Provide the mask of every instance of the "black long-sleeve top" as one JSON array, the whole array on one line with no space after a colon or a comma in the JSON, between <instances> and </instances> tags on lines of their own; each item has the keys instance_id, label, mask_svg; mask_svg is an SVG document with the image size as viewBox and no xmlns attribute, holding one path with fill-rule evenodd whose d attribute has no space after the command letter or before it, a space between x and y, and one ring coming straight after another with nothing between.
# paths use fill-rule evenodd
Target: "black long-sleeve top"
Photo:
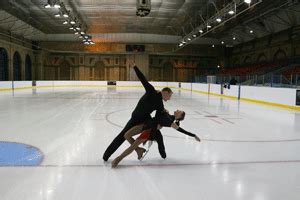
<instances>
[{"instance_id":1,"label":"black long-sleeve top","mask_svg":"<svg viewBox=\"0 0 300 200\"><path fill-rule=\"evenodd\" d=\"M171 127L172 124L175 120L175 116L170 114L166 112L164 112L159 116L158 120L158 124L163 127ZM156 120L152 119L146 122L143 128L143 130L147 129L152 128L151 134L154 134L157 129L157 124ZM197 136L196 135L185 130L182 128L180 127L177 129L176 130L186 135L193 137ZM149 138L152 138L156 136L152 135L153 136Z\"/></svg>"},{"instance_id":2,"label":"black long-sleeve top","mask_svg":"<svg viewBox=\"0 0 300 200\"><path fill-rule=\"evenodd\" d=\"M150 114L155 110L156 110L156 117L161 114L164 110L164 108L162 96L161 92L156 91L154 87L149 83L141 71L135 66L134 65L134 69L137 76L146 90L146 93L142 96L137 105L132 113L132 118L137 119L144 119L149 118Z\"/></svg>"}]
</instances>

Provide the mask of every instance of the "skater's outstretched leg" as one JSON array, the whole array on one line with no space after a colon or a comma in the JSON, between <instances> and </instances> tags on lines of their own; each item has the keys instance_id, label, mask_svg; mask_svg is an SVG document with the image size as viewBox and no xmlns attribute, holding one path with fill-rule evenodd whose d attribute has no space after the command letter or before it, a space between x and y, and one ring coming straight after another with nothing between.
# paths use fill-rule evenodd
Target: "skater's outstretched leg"
<instances>
[{"instance_id":1,"label":"skater's outstretched leg","mask_svg":"<svg viewBox=\"0 0 300 200\"><path fill-rule=\"evenodd\" d=\"M127 141L132 145L135 141L132 137L133 136L138 134L141 133L141 132L143 128L143 124L139 124L141 125L137 125L133 127L126 132L124 136ZM137 152L138 158L140 160L142 158L143 154L146 150L145 149L140 147L136 147L135 151Z\"/></svg>"},{"instance_id":2,"label":"skater's outstretched leg","mask_svg":"<svg viewBox=\"0 0 300 200\"><path fill-rule=\"evenodd\" d=\"M122 145L125 140L124 134L131 128L137 124L138 123L133 120L132 119L128 121L128 122L124 128L111 143L107 148L104 154L103 155L103 160L106 161L107 161L112 154Z\"/></svg>"},{"instance_id":3,"label":"skater's outstretched leg","mask_svg":"<svg viewBox=\"0 0 300 200\"><path fill-rule=\"evenodd\" d=\"M134 140L136 141L128 148L119 156L112 161L112 168L114 168L118 166L119 162L135 150L139 145L145 141L145 139L136 139L138 140Z\"/></svg>"}]
</instances>

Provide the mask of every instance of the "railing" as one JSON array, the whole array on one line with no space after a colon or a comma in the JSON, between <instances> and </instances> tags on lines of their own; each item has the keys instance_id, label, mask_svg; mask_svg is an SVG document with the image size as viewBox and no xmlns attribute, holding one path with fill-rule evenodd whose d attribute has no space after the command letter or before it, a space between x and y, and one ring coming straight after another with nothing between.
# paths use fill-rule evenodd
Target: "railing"
<instances>
[{"instance_id":1,"label":"railing","mask_svg":"<svg viewBox=\"0 0 300 200\"><path fill-rule=\"evenodd\" d=\"M258 86L277 87L282 87L295 88L300 87L300 75L297 74L291 75L290 79L283 75L269 74L265 74L267 75L257 75L237 76L229 76L231 75L225 76L216 76L215 81L216 79L215 83L219 84L224 83L230 83L230 81L234 78L237 82L237 84L246 85ZM208 83L207 78L207 76L196 76L194 82L199 83Z\"/></svg>"}]
</instances>

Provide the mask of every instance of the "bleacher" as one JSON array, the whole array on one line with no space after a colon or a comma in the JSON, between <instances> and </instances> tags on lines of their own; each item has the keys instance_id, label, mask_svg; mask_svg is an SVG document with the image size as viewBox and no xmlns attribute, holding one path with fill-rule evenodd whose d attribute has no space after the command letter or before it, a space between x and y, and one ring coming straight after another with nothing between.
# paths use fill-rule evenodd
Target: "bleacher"
<instances>
[{"instance_id":1,"label":"bleacher","mask_svg":"<svg viewBox=\"0 0 300 200\"><path fill-rule=\"evenodd\" d=\"M256 75L260 75L268 73L277 69L281 67L287 66L294 63L298 61L297 59L286 59L284 60L277 60L272 62L268 62L253 64L244 65L240 66L231 67L227 68L223 68L217 75L226 76L226 75L237 76Z\"/></svg>"},{"instance_id":2,"label":"bleacher","mask_svg":"<svg viewBox=\"0 0 300 200\"><path fill-rule=\"evenodd\" d=\"M257 64L241 66L230 68L223 68L221 72L218 73L218 75L226 75L241 76L255 74L262 74L273 69L274 67L278 66L279 63L259 63L261 64ZM280 64L282 64L281 62Z\"/></svg>"},{"instance_id":3,"label":"bleacher","mask_svg":"<svg viewBox=\"0 0 300 200\"><path fill-rule=\"evenodd\" d=\"M298 66L296 66L292 68L282 72L281 75L283 75L286 79L290 80L293 75L300 75L300 65Z\"/></svg>"}]
</instances>

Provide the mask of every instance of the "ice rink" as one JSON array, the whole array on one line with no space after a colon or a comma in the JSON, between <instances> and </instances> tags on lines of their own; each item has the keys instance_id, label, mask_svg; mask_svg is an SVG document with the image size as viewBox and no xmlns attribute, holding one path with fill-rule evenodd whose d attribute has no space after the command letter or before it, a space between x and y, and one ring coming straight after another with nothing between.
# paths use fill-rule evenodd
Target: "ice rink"
<instances>
[{"instance_id":1,"label":"ice rink","mask_svg":"<svg viewBox=\"0 0 300 200\"><path fill-rule=\"evenodd\" d=\"M102 155L105 149L126 123L139 99L145 93L143 88L43 88L0 92L0 127L1 155L8 155L6 159L0 158L0 200L81 200L85 199L92 200L154 200L222 200L300 200L300 112L296 111L195 93L175 89L172 99L165 103L165 108L172 112L177 109L186 111L186 119L180 124L183 128L198 135L201 139L200 143L171 128L163 128L161 131L164 137L167 157L164 161L160 156L155 142L143 161L139 161L134 153L121 162L118 168L111 170L111 161L130 145L126 141L108 162L103 162ZM25 145L26 153L15 156L14 147L8 147L4 144ZM35 160L36 164L23 164ZM35 153L29 153L28 148Z\"/></svg>"}]
</instances>

